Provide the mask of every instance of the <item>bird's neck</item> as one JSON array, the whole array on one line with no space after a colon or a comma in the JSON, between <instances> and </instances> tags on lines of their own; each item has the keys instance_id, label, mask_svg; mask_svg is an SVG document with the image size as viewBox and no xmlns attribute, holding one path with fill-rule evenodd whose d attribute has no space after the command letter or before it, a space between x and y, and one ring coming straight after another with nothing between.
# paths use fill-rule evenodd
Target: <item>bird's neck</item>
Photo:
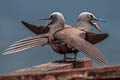
<instances>
[{"instance_id":1,"label":"bird's neck","mask_svg":"<svg viewBox=\"0 0 120 80\"><path fill-rule=\"evenodd\" d=\"M53 49L56 49L56 45L55 47L54 42L55 37L54 36L56 32L64 28L64 24L60 24L57 23L53 24L52 23L49 33L49 42L50 44Z\"/></svg>"},{"instance_id":2,"label":"bird's neck","mask_svg":"<svg viewBox=\"0 0 120 80\"><path fill-rule=\"evenodd\" d=\"M50 39L54 36L55 32L56 32L64 28L64 23L59 23L55 22L57 23L52 24L49 32L49 39Z\"/></svg>"},{"instance_id":3,"label":"bird's neck","mask_svg":"<svg viewBox=\"0 0 120 80\"><path fill-rule=\"evenodd\" d=\"M90 22L81 21L80 22L79 21L77 25L78 29L80 29L86 31L91 31L91 24L88 23Z\"/></svg>"},{"instance_id":4,"label":"bird's neck","mask_svg":"<svg viewBox=\"0 0 120 80\"><path fill-rule=\"evenodd\" d=\"M60 23L59 21L59 23L57 22L53 24L52 24L50 29L50 33L53 33L59 30L64 28L64 23Z\"/></svg>"}]
</instances>

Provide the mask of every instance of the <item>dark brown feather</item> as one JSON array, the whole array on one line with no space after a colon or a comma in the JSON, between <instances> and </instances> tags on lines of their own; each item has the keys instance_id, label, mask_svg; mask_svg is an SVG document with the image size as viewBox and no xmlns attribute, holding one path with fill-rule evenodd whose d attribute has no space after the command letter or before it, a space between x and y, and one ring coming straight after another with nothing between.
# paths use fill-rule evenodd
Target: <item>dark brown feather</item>
<instances>
[{"instance_id":1,"label":"dark brown feather","mask_svg":"<svg viewBox=\"0 0 120 80\"><path fill-rule=\"evenodd\" d=\"M93 32L87 32L86 35L86 41L90 42L92 44L96 44L102 41L108 37L109 35L106 33L101 34L97 34Z\"/></svg>"},{"instance_id":2,"label":"dark brown feather","mask_svg":"<svg viewBox=\"0 0 120 80\"><path fill-rule=\"evenodd\" d=\"M108 37L109 35L106 33L101 34L97 34L93 32L86 32L87 36L86 34L86 41L90 42L92 44L96 44L102 41ZM33 25L24 21L20 21L23 23L21 24L25 24L23 25L35 34L37 35L41 34L46 33L48 33L50 28L48 27L43 30L42 29L43 27L44 26L39 26ZM65 27L73 27L71 26L66 24ZM41 30L42 30L42 31L41 31Z\"/></svg>"},{"instance_id":3,"label":"dark brown feather","mask_svg":"<svg viewBox=\"0 0 120 80\"><path fill-rule=\"evenodd\" d=\"M24 24L24 26L37 35L41 34L48 33L49 29L49 27L47 27L43 30L42 31L43 26L41 25L38 26L30 24L24 21L21 21L22 24Z\"/></svg>"}]
</instances>

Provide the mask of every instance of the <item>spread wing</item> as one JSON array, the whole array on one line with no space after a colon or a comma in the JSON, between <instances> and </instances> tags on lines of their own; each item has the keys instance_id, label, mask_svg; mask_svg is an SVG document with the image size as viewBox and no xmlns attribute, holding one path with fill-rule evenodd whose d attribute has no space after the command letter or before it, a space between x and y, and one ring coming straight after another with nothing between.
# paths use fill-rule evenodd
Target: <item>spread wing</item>
<instances>
[{"instance_id":1,"label":"spread wing","mask_svg":"<svg viewBox=\"0 0 120 80\"><path fill-rule=\"evenodd\" d=\"M25 21L21 21L22 24L24 24L24 26L37 35L41 34L48 33L50 28L48 27L46 27L46 28L42 30L43 26L40 25L40 26L33 25L26 22Z\"/></svg>"},{"instance_id":2,"label":"spread wing","mask_svg":"<svg viewBox=\"0 0 120 80\"><path fill-rule=\"evenodd\" d=\"M55 37L63 41L67 44L77 49L81 52L85 54L85 55L89 57L97 63L102 65L106 65L107 64L105 59L103 55L102 55L100 51L91 44L83 39L78 35L69 35L71 36L68 35L66 36L67 31L66 33L61 33L57 32L55 35Z\"/></svg>"},{"instance_id":3,"label":"spread wing","mask_svg":"<svg viewBox=\"0 0 120 80\"><path fill-rule=\"evenodd\" d=\"M109 35L106 33L101 34L97 34L93 32L87 32L86 35L86 41L90 42L91 44L95 44L100 42L107 38Z\"/></svg>"},{"instance_id":4,"label":"spread wing","mask_svg":"<svg viewBox=\"0 0 120 80\"><path fill-rule=\"evenodd\" d=\"M47 34L43 34L45 35L40 35L33 37L29 37L22 40L20 40L14 43L13 45L9 46L9 48L5 50L2 54L5 55L13 53L18 52L29 49L30 48L32 48L38 46L42 46L48 44L48 38L45 38L49 35Z\"/></svg>"}]
</instances>

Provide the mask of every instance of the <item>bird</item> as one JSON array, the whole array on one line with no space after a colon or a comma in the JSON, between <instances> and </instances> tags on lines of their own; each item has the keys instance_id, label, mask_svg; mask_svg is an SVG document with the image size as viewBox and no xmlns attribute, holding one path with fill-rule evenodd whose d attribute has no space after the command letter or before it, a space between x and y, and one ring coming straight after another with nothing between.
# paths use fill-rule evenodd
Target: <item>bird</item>
<instances>
[{"instance_id":1,"label":"bird","mask_svg":"<svg viewBox=\"0 0 120 80\"><path fill-rule=\"evenodd\" d=\"M83 12L79 14L78 19L77 28L82 30L86 31L87 36L86 34L86 40L91 43L94 44L96 44L102 41L108 37L109 35L107 33L97 34L96 33L91 31L91 26L94 26L99 32L100 30L100 29L97 24L98 23L93 22L95 23L90 22L90 24L88 23L86 24L89 24L83 27L84 26L80 26L84 24L84 23L81 19L84 17L89 17L87 16L91 17L95 17L92 13L88 12ZM42 28L46 25L37 25L39 26L31 24L24 21L21 21L21 22L24 26L35 34L37 35L44 34L48 34L48 33L50 29L51 28L47 27L44 29ZM65 23L65 27L75 27L67 24L66 25ZM102 21L103 23L103 20L102 19L98 19L98 21Z\"/></svg>"},{"instance_id":2,"label":"bird","mask_svg":"<svg viewBox=\"0 0 120 80\"><path fill-rule=\"evenodd\" d=\"M47 34L44 34L40 35L37 33L38 36L32 37L27 38L19 41L15 42L15 44L11 45L10 48L9 48L3 53L4 55L12 53L21 51L26 49L31 48L35 46L41 45L42 42L43 45L46 44L50 43L49 44L51 43L47 40L49 39L45 39L49 37L47 36L50 36L47 31ZM62 53L59 51L62 51L59 49L63 49L62 50L63 51L65 52L61 54L67 55L65 54L68 53L74 52L75 53L75 57L76 59L76 54L78 51L78 50L70 46L60 42L59 46L60 47L62 48L58 48L57 49L56 51L55 49L57 48L52 48L57 52L60 53ZM89 37L92 36L90 37L94 36L92 35L95 34L97 33L93 33L89 32L90 36L89 34L89 36L87 36L87 31L86 34L86 39L88 37L88 42L89 40ZM92 43L94 44L98 42L100 41L100 40L96 38L97 39L97 42L95 41L93 41L92 40L93 40L95 40L91 38L90 40L91 42L92 41ZM66 46L70 48L66 49L63 48L63 47L67 48L66 47ZM93 37L93 38L96 37L97 37L97 35ZM41 41L41 42L40 44L39 41L40 39ZM57 46L58 44L59 42L57 42ZM65 55L64 60L66 57ZM48 28L49 30L51 29L49 28ZM28 23L27 25L29 25ZM69 26L68 24L67 26ZM65 25L66 27L66 24Z\"/></svg>"},{"instance_id":3,"label":"bird","mask_svg":"<svg viewBox=\"0 0 120 80\"><path fill-rule=\"evenodd\" d=\"M44 20L50 20L47 26L50 26L51 27L49 31L49 43L52 48L55 52L60 54L64 54L64 61L65 59L66 61L66 57L65 55L71 53L71 52L75 54L75 59L76 61L76 56L78 51L83 53L87 56L89 57L97 63L102 65L106 65L107 63L104 57L101 52L90 43L89 42L85 40L86 32L77 28L73 27L70 27L64 28L65 24L65 20L63 14L59 12L55 12L51 14L48 19L41 19ZM93 18L88 18L90 19L82 19L88 21L88 22L92 22L90 21L93 20ZM99 20L98 19L94 17L94 21L95 20Z\"/></svg>"},{"instance_id":4,"label":"bird","mask_svg":"<svg viewBox=\"0 0 120 80\"><path fill-rule=\"evenodd\" d=\"M101 31L99 27L96 22L91 22L94 21L94 20L97 21L106 22L104 20L96 18L95 15L91 14L93 13L87 12L83 12L79 14L77 21L77 26L80 30L84 30L90 32L91 32L91 25L96 28L100 33ZM93 21L91 21L91 20L92 20Z\"/></svg>"}]
</instances>

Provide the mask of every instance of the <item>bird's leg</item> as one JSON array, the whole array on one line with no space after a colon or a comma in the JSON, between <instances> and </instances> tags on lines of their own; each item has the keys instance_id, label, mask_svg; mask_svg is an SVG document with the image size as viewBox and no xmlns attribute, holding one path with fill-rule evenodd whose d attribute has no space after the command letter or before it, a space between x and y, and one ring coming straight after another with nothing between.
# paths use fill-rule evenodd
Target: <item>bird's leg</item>
<instances>
[{"instance_id":1,"label":"bird's leg","mask_svg":"<svg viewBox=\"0 0 120 80\"><path fill-rule=\"evenodd\" d=\"M66 54L64 54L64 63L66 60Z\"/></svg>"},{"instance_id":2,"label":"bird's leg","mask_svg":"<svg viewBox=\"0 0 120 80\"><path fill-rule=\"evenodd\" d=\"M74 55L74 61L76 61L77 55L77 53L74 53L75 57Z\"/></svg>"},{"instance_id":3,"label":"bird's leg","mask_svg":"<svg viewBox=\"0 0 120 80\"><path fill-rule=\"evenodd\" d=\"M56 40L55 42L54 40L54 44L61 44L61 41L60 40Z\"/></svg>"}]
</instances>

